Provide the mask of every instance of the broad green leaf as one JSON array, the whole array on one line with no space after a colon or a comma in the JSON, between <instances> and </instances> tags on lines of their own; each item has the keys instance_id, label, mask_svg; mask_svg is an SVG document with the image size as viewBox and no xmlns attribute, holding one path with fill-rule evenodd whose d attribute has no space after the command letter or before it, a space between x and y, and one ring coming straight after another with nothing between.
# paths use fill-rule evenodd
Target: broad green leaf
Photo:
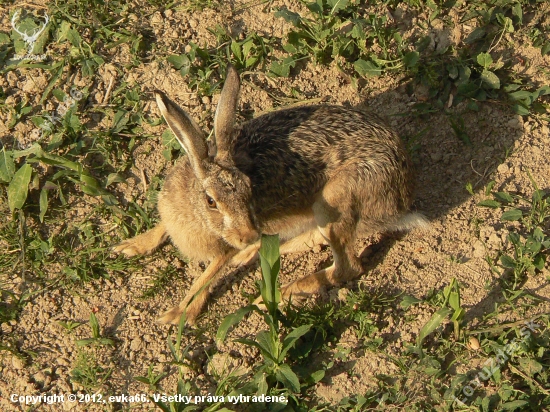
<instances>
[{"instance_id":1,"label":"broad green leaf","mask_svg":"<svg viewBox=\"0 0 550 412\"><path fill-rule=\"evenodd\" d=\"M46 212L48 208L48 191L46 188L42 188L40 194L39 204L40 208L40 212L39 216L40 222L43 222L44 217Z\"/></svg>"},{"instance_id":2,"label":"broad green leaf","mask_svg":"<svg viewBox=\"0 0 550 412\"><path fill-rule=\"evenodd\" d=\"M493 194L493 195L497 201L504 203L511 203L513 202L513 198L509 193L505 192L497 192Z\"/></svg>"},{"instance_id":3,"label":"broad green leaf","mask_svg":"<svg viewBox=\"0 0 550 412\"><path fill-rule=\"evenodd\" d=\"M271 359L278 363L280 343L276 335L275 335L270 331L264 330L257 333L256 340L259 344L266 351L269 353Z\"/></svg>"},{"instance_id":4,"label":"broad green leaf","mask_svg":"<svg viewBox=\"0 0 550 412\"><path fill-rule=\"evenodd\" d=\"M441 324L449 315L453 313L453 310L449 308L443 308L435 312L432 316L428 322L423 326L419 333L417 340L418 346L420 347L425 338L438 328Z\"/></svg>"},{"instance_id":5,"label":"broad green leaf","mask_svg":"<svg viewBox=\"0 0 550 412\"><path fill-rule=\"evenodd\" d=\"M242 61L243 57L241 47L237 41L232 40L231 45L231 51L232 51L234 56L239 60L237 61Z\"/></svg>"},{"instance_id":6,"label":"broad green leaf","mask_svg":"<svg viewBox=\"0 0 550 412\"><path fill-rule=\"evenodd\" d=\"M274 363L276 364L276 360L268 350L269 349L265 348L257 342L253 340L241 338L242 339L235 339L234 342L240 343L244 344L248 346L255 347L260 350L260 351L264 357L270 360Z\"/></svg>"},{"instance_id":7,"label":"broad green leaf","mask_svg":"<svg viewBox=\"0 0 550 412\"><path fill-rule=\"evenodd\" d=\"M354 62L354 67L358 74L364 77L370 77L379 76L382 70L377 65L370 61L366 61L362 59L358 59L358 60Z\"/></svg>"},{"instance_id":8,"label":"broad green leaf","mask_svg":"<svg viewBox=\"0 0 550 412\"><path fill-rule=\"evenodd\" d=\"M267 374L262 372L258 372L254 377L254 383L256 384L257 388L257 394L264 394L268 392L269 388L269 386L267 382Z\"/></svg>"},{"instance_id":9,"label":"broad green leaf","mask_svg":"<svg viewBox=\"0 0 550 412\"><path fill-rule=\"evenodd\" d=\"M167 61L172 64L173 67L177 70L179 70L186 66L190 66L190 61L187 55L183 54L179 55L172 55L167 57Z\"/></svg>"},{"instance_id":10,"label":"broad green leaf","mask_svg":"<svg viewBox=\"0 0 550 412\"><path fill-rule=\"evenodd\" d=\"M300 384L297 376L292 370L289 365L283 364L278 366L275 374L277 380L283 384L286 388L291 390L292 392L296 393L300 391Z\"/></svg>"},{"instance_id":11,"label":"broad green leaf","mask_svg":"<svg viewBox=\"0 0 550 412\"><path fill-rule=\"evenodd\" d=\"M500 257L500 261L503 267L511 269L513 269L515 268L517 263L516 262L513 258L506 254L505 254Z\"/></svg>"},{"instance_id":12,"label":"broad green leaf","mask_svg":"<svg viewBox=\"0 0 550 412\"><path fill-rule=\"evenodd\" d=\"M535 255L541 251L542 245L539 241L530 237L531 238L528 238L525 244L525 248L533 255Z\"/></svg>"},{"instance_id":13,"label":"broad green leaf","mask_svg":"<svg viewBox=\"0 0 550 412\"><path fill-rule=\"evenodd\" d=\"M400 306L404 309L406 309L412 305L422 302L422 300L410 295L405 295L403 298L403 299L400 304Z\"/></svg>"},{"instance_id":14,"label":"broad green leaf","mask_svg":"<svg viewBox=\"0 0 550 412\"><path fill-rule=\"evenodd\" d=\"M252 49L254 45L254 43L252 39L248 39L250 40L246 40L242 45L242 52L244 57L247 58L249 57L250 52Z\"/></svg>"},{"instance_id":15,"label":"broad green leaf","mask_svg":"<svg viewBox=\"0 0 550 412\"><path fill-rule=\"evenodd\" d=\"M321 369L310 374L310 377L313 384L317 383L322 380L325 376L325 371Z\"/></svg>"},{"instance_id":16,"label":"broad green leaf","mask_svg":"<svg viewBox=\"0 0 550 412\"><path fill-rule=\"evenodd\" d=\"M125 180L123 176L121 174L117 173L110 173L107 177L105 185L105 187L107 187L113 183L122 182L126 181Z\"/></svg>"},{"instance_id":17,"label":"broad green leaf","mask_svg":"<svg viewBox=\"0 0 550 412\"><path fill-rule=\"evenodd\" d=\"M478 27L471 32L464 41L466 44L470 44L474 43L478 40L485 36L486 32L485 28L479 27Z\"/></svg>"},{"instance_id":18,"label":"broad green leaf","mask_svg":"<svg viewBox=\"0 0 550 412\"><path fill-rule=\"evenodd\" d=\"M519 25L522 25L523 23L523 13L522 8L520 3L516 3L512 8L512 14L518 18Z\"/></svg>"},{"instance_id":19,"label":"broad green leaf","mask_svg":"<svg viewBox=\"0 0 550 412\"><path fill-rule=\"evenodd\" d=\"M517 246L519 246L520 242L520 237L518 233L513 232L509 232L507 237L509 241L513 244Z\"/></svg>"},{"instance_id":20,"label":"broad green leaf","mask_svg":"<svg viewBox=\"0 0 550 412\"><path fill-rule=\"evenodd\" d=\"M275 17L280 17L284 19L286 21L291 23L296 27L298 27L301 21L301 16L297 13L291 11L285 8L282 8L275 13Z\"/></svg>"},{"instance_id":21,"label":"broad green leaf","mask_svg":"<svg viewBox=\"0 0 550 412\"><path fill-rule=\"evenodd\" d=\"M80 347L86 346L91 344L95 342L95 339L93 338L86 338L88 339L84 339L78 340L76 341L76 345Z\"/></svg>"},{"instance_id":22,"label":"broad green leaf","mask_svg":"<svg viewBox=\"0 0 550 412\"><path fill-rule=\"evenodd\" d=\"M224 342L225 339L230 328L239 323L245 315L256 309L254 305L243 307L231 314L225 317L217 331L216 338L216 343L219 345Z\"/></svg>"},{"instance_id":23,"label":"broad green leaf","mask_svg":"<svg viewBox=\"0 0 550 412\"><path fill-rule=\"evenodd\" d=\"M532 95L532 93L524 90L519 90L521 91L514 91L516 92L509 93L509 95L513 100L517 100L530 99Z\"/></svg>"},{"instance_id":24,"label":"broad green leaf","mask_svg":"<svg viewBox=\"0 0 550 412\"><path fill-rule=\"evenodd\" d=\"M533 359L525 358L519 358L518 360L520 365L524 372L528 375L532 377L536 374L542 372L544 368L543 367L540 363Z\"/></svg>"},{"instance_id":25,"label":"broad green leaf","mask_svg":"<svg viewBox=\"0 0 550 412\"><path fill-rule=\"evenodd\" d=\"M118 133L126 128L126 126L128 123L130 119L129 118L129 113L125 110L118 110L115 114L113 121L113 125L111 129L112 134L113 133Z\"/></svg>"},{"instance_id":26,"label":"broad green leaf","mask_svg":"<svg viewBox=\"0 0 550 412\"><path fill-rule=\"evenodd\" d=\"M519 221L523 216L523 214L521 210L517 209L506 210L502 215L501 218L502 221Z\"/></svg>"},{"instance_id":27,"label":"broad green leaf","mask_svg":"<svg viewBox=\"0 0 550 412\"><path fill-rule=\"evenodd\" d=\"M279 249L279 235L262 235L261 244L259 251L260 256L268 263L270 267L274 267L277 262L280 258Z\"/></svg>"},{"instance_id":28,"label":"broad green leaf","mask_svg":"<svg viewBox=\"0 0 550 412\"><path fill-rule=\"evenodd\" d=\"M482 201L481 201L476 205L478 206L494 208L499 208L501 205L501 203L495 200L487 199Z\"/></svg>"},{"instance_id":29,"label":"broad green leaf","mask_svg":"<svg viewBox=\"0 0 550 412\"><path fill-rule=\"evenodd\" d=\"M280 301L280 292L277 285L279 269L280 269L279 240L278 235L262 235L261 244L259 251L260 259L260 263L262 270L262 275L261 290L264 303L268 308L270 313L274 316L277 306Z\"/></svg>"},{"instance_id":30,"label":"broad green leaf","mask_svg":"<svg viewBox=\"0 0 550 412\"><path fill-rule=\"evenodd\" d=\"M532 234L532 238L537 240L537 241L541 242L544 240L545 236L543 232L540 227L536 227Z\"/></svg>"},{"instance_id":31,"label":"broad green leaf","mask_svg":"<svg viewBox=\"0 0 550 412\"><path fill-rule=\"evenodd\" d=\"M165 147L169 149L182 149L181 145L174 134L171 130L171 129L168 128L162 133L161 138L162 142Z\"/></svg>"},{"instance_id":32,"label":"broad green leaf","mask_svg":"<svg viewBox=\"0 0 550 412\"><path fill-rule=\"evenodd\" d=\"M303 325L296 328L289 333L285 338L283 342L283 347L281 352L279 356L279 361L282 362L287 353L295 344L297 340L305 334L311 329L312 325Z\"/></svg>"},{"instance_id":33,"label":"broad green leaf","mask_svg":"<svg viewBox=\"0 0 550 412\"><path fill-rule=\"evenodd\" d=\"M99 323L94 313L92 312L90 315L90 326L92 330L92 336L95 338L99 338L100 336L100 332Z\"/></svg>"},{"instance_id":34,"label":"broad green leaf","mask_svg":"<svg viewBox=\"0 0 550 412\"><path fill-rule=\"evenodd\" d=\"M528 108L521 104L515 104L513 107L514 112L519 115L524 116L529 115L530 112Z\"/></svg>"},{"instance_id":35,"label":"broad green leaf","mask_svg":"<svg viewBox=\"0 0 550 412\"><path fill-rule=\"evenodd\" d=\"M524 406L529 405L529 402L525 400L514 400L516 401L507 402L503 404L500 406L500 410L505 411L511 411L522 410L524 409L520 409Z\"/></svg>"},{"instance_id":36,"label":"broad green leaf","mask_svg":"<svg viewBox=\"0 0 550 412\"><path fill-rule=\"evenodd\" d=\"M537 254L533 259L533 264L535 268L542 271L545 265L545 255L541 254Z\"/></svg>"},{"instance_id":37,"label":"broad green leaf","mask_svg":"<svg viewBox=\"0 0 550 412\"><path fill-rule=\"evenodd\" d=\"M449 304L455 311L460 309L460 295L458 292L452 291L449 296Z\"/></svg>"},{"instance_id":38,"label":"broad green leaf","mask_svg":"<svg viewBox=\"0 0 550 412\"><path fill-rule=\"evenodd\" d=\"M269 71L279 77L288 77L290 74L290 69L296 66L296 60L292 57L287 57L279 61L272 61Z\"/></svg>"},{"instance_id":39,"label":"broad green leaf","mask_svg":"<svg viewBox=\"0 0 550 412\"><path fill-rule=\"evenodd\" d=\"M81 62L81 67L82 75L85 77L90 77L94 75L97 68L104 63L104 59L101 57L96 55L91 58L87 59L83 59Z\"/></svg>"},{"instance_id":40,"label":"broad green leaf","mask_svg":"<svg viewBox=\"0 0 550 412\"><path fill-rule=\"evenodd\" d=\"M476 58L478 64L483 67L486 68L490 66L493 62L492 56L488 53L479 53Z\"/></svg>"},{"instance_id":41,"label":"broad green leaf","mask_svg":"<svg viewBox=\"0 0 550 412\"><path fill-rule=\"evenodd\" d=\"M0 152L0 181L6 183L10 182L14 176L15 170L15 166L13 158L13 153L10 151L6 151L4 146Z\"/></svg>"},{"instance_id":42,"label":"broad green leaf","mask_svg":"<svg viewBox=\"0 0 550 412\"><path fill-rule=\"evenodd\" d=\"M327 3L331 8L330 14L334 14L338 12L338 11L347 7L349 3L349 0L327 0Z\"/></svg>"},{"instance_id":43,"label":"broad green leaf","mask_svg":"<svg viewBox=\"0 0 550 412\"><path fill-rule=\"evenodd\" d=\"M404 64L407 68L411 68L415 66L417 63L419 59L419 53L416 51L413 51L406 53L403 59ZM456 76L458 76L458 69L456 72Z\"/></svg>"},{"instance_id":44,"label":"broad green leaf","mask_svg":"<svg viewBox=\"0 0 550 412\"><path fill-rule=\"evenodd\" d=\"M486 69L484 69L480 77L483 82L489 86L494 89L499 89L500 87L500 80L496 74Z\"/></svg>"},{"instance_id":45,"label":"broad green leaf","mask_svg":"<svg viewBox=\"0 0 550 412\"><path fill-rule=\"evenodd\" d=\"M21 209L25 203L28 193L32 172L32 168L29 163L25 163L14 175L8 187L8 201L9 207L12 212L16 209Z\"/></svg>"}]
</instances>

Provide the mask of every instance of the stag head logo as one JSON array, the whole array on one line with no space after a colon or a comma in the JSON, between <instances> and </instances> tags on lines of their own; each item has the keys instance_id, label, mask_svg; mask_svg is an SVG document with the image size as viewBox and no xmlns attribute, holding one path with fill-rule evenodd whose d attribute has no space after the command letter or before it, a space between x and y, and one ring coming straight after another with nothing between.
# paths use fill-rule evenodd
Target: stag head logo
<instances>
[{"instance_id":1,"label":"stag head logo","mask_svg":"<svg viewBox=\"0 0 550 412\"><path fill-rule=\"evenodd\" d=\"M27 53L30 54L32 53L32 50L37 40L44 31L49 22L49 17L46 12L44 19L44 24L40 27L32 31L32 33L27 33L27 31L22 31L18 29L17 23L19 19L19 11L17 11L12 15L11 23L13 30L21 36L23 40L27 45Z\"/></svg>"}]
</instances>

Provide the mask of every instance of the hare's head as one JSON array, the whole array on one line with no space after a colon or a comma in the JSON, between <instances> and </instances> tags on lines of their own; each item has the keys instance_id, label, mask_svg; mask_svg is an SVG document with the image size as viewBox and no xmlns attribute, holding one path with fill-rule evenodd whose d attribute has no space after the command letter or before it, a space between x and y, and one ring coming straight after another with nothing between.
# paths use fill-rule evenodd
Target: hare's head
<instances>
[{"instance_id":1,"label":"hare's head","mask_svg":"<svg viewBox=\"0 0 550 412\"><path fill-rule=\"evenodd\" d=\"M226 80L215 115L214 152L209 156L204 134L189 115L159 91L155 92L156 100L160 111L178 140L187 153L188 158L199 188L199 198L192 201L197 213L211 230L233 247L241 249L259 239L259 235L252 206L251 180L235 166L231 152L232 137L240 83L238 74L233 67L229 66Z\"/></svg>"}]
</instances>

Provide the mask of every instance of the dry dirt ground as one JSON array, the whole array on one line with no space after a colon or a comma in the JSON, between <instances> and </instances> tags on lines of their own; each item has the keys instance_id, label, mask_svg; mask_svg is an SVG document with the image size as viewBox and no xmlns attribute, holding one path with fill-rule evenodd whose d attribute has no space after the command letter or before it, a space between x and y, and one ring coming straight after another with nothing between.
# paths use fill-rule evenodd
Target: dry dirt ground
<instances>
[{"instance_id":1,"label":"dry dirt ground","mask_svg":"<svg viewBox=\"0 0 550 412\"><path fill-rule=\"evenodd\" d=\"M260 113L278 105L273 96L289 95L291 88L299 89L305 99L321 98L330 103L367 109L382 114L402 137L416 138L413 156L418 176L415 208L425 214L432 224L428 231L363 239L357 246L357 253L362 253L368 272L361 278L316 298L337 303L350 290L360 288L390 296L400 293L422 297L431 289L440 289L455 278L460 282L467 321L475 327L476 319L492 309L501 296L495 291L498 275L491 271L485 259L506 247L505 226L500 220L500 212L475 206L484 196L483 189L489 181L496 180L495 189L528 195L534 191L528 176L529 171L541 189L550 189L550 137L548 125L529 116L519 117L503 104L483 104L478 112L466 112L464 125L472 145L466 145L454 134L447 115L438 112L413 117L409 107L424 97L421 87L409 94L399 77L370 78L360 92L353 87L333 64L326 67L308 63L289 78L269 79L253 73L244 76L240 106L242 111ZM149 365L168 374L158 392L173 392L177 377L166 340L172 334L168 327L155 324L152 320L179 301L203 267L196 262L186 262L169 243L151 257L141 259L136 272L115 275L68 288L49 287L33 295L16 321L2 325L2 333L17 337L16 343L22 351L35 353L28 363L15 356L3 355L0 377L0 410L28 410L9 401L8 394L69 393L82 389L69 376L83 355L74 340L91 336L86 324L69 334L58 325L58 321L88 322L91 312L95 312L104 334L116 340L114 348L102 347L94 352L100 366L113 369L107 385L111 394L152 393L148 386L132 378L146 375ZM256 294L257 266L225 278L215 290L197 332L184 333L184 344L190 344L190 356L197 367L187 369L183 379L193 381L203 395L215 393L216 377L234 367L249 368L256 362L259 353L229 340L219 348L212 339L222 317L249 303L247 296ZM219 23L228 26L234 35L254 31L281 38L290 27L260 7L250 7L232 15L229 7L190 12L172 10L151 15L147 21L136 20L136 24L148 24L162 45L177 54L190 41L215 45L215 40L207 28ZM197 119L207 118L204 128L208 127L218 96L198 100L177 71L155 60L128 70L121 69L128 55L123 52L99 68L101 77L93 84L76 74L72 84L93 89L86 105L100 105L110 84L139 84L143 92L162 89ZM318 399L336 404L341 398L361 393L376 385L375 374L392 375L397 367L388 358L364 350L354 351L357 339L351 330L344 330L333 353L349 350L347 357L338 361L314 390ZM160 138L141 140L132 153L133 166L125 182L117 183L118 200L145 202L144 183L165 174L169 164L161 154L160 128L151 129ZM433 308L421 305L412 309L406 320L397 304L380 319L375 337L382 337L387 353L398 356L407 344L414 343L419 330L433 314ZM47 82L47 76L37 68L11 71L0 84L15 101L23 96L38 100ZM330 263L332 253L326 248L317 248L307 253L283 257L281 279L284 284ZM540 275L529 277L523 288L544 299L537 312L550 311L550 285L544 280L550 273L547 266ZM177 277L152 298L139 297L157 272L168 265L177 267ZM67 198L73 206L68 219L82 222L98 200L76 193ZM548 56L544 59L526 43L517 54L532 57L532 65L521 69L542 85L546 81L535 68L550 64ZM259 316L251 316L231 333L231 337L251 337L265 326ZM37 410L105 410L109 406L66 402L61 405L42 405ZM0 128L1 139L13 136L24 145L28 145L31 122L19 124L14 131ZM434 28L433 35L458 44L467 33L460 27L444 36ZM123 235L112 222L100 222L116 243ZM0 30L9 31L8 14L0 7ZM24 280L8 275L6 285L16 290ZM131 410L152 410L151 404L135 403ZM145 109L153 116L160 115L152 101ZM476 195L469 195L464 186L471 182ZM100 119L97 128L107 127L109 119ZM276 5L292 7L292 2L278 1ZM84 123L96 119L80 119Z\"/></svg>"}]
</instances>

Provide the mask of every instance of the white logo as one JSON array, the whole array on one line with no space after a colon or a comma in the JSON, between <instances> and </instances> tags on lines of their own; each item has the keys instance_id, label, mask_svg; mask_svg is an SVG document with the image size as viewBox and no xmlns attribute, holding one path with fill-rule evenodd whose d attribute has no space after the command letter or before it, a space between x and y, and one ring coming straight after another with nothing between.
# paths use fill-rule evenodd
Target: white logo
<instances>
[{"instance_id":1,"label":"white logo","mask_svg":"<svg viewBox=\"0 0 550 412\"><path fill-rule=\"evenodd\" d=\"M49 17L46 12L44 19L44 23L41 27L36 29L30 34L25 31L20 31L17 26L16 22L19 16L19 11L16 11L13 15L11 20L11 24L15 32L19 34L27 45L27 51L28 55L32 54L32 50L37 40L44 31L49 22Z\"/></svg>"}]
</instances>

